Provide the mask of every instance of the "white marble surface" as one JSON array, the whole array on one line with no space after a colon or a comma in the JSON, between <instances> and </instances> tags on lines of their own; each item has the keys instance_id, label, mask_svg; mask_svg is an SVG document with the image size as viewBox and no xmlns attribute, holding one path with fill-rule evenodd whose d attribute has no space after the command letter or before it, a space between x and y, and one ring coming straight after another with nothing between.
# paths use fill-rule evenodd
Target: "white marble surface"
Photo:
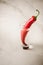
<instances>
[{"instance_id":1,"label":"white marble surface","mask_svg":"<svg viewBox=\"0 0 43 65\"><path fill-rule=\"evenodd\" d=\"M0 0L0 65L43 65L43 19L42 21L43 17L43 6L42 6L43 4L43 0ZM36 23L33 25L32 26L28 35L27 36L26 41L29 45L29 43L33 44L33 47L35 47L31 50L23 50L21 46L20 33L20 31L26 20L29 20L27 19L33 15L35 15L34 12L37 7L40 11L40 14Z\"/></svg>"}]
</instances>

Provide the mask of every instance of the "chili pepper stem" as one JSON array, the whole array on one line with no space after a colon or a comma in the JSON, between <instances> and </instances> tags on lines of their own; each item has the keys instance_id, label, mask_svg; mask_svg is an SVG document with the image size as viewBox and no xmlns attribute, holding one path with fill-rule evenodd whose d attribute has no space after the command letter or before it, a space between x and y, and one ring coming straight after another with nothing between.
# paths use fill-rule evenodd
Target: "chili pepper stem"
<instances>
[{"instance_id":1,"label":"chili pepper stem","mask_svg":"<svg viewBox=\"0 0 43 65\"><path fill-rule=\"evenodd\" d=\"M40 13L38 9L35 10L38 12L36 16L35 15L36 19L38 17Z\"/></svg>"}]
</instances>

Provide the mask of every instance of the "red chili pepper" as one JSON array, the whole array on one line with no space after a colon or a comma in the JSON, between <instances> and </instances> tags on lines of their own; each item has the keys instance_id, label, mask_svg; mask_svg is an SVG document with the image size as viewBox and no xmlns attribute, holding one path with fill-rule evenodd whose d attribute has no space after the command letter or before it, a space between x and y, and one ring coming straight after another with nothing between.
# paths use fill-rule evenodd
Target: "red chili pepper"
<instances>
[{"instance_id":1,"label":"red chili pepper","mask_svg":"<svg viewBox=\"0 0 43 65\"><path fill-rule=\"evenodd\" d=\"M21 38L22 44L25 46L22 48L27 49L29 48L27 44L25 43L25 39L28 32L28 28L30 28L33 23L37 20L37 17L39 14L39 10L35 10L38 12L37 16L33 16L29 19L23 27L23 29L21 31Z\"/></svg>"}]
</instances>

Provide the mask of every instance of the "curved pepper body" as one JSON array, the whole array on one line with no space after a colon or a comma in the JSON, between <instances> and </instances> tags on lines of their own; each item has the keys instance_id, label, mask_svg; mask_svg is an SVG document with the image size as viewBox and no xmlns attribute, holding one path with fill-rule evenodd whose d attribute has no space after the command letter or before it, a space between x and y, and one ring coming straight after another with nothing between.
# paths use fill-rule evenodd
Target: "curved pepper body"
<instances>
[{"instance_id":1,"label":"curved pepper body","mask_svg":"<svg viewBox=\"0 0 43 65\"><path fill-rule=\"evenodd\" d=\"M28 32L28 30L31 26L36 20L36 17L34 16L32 16L26 23L23 27L21 31L21 40L23 44L23 45L27 46L26 42L25 44L25 39Z\"/></svg>"}]
</instances>

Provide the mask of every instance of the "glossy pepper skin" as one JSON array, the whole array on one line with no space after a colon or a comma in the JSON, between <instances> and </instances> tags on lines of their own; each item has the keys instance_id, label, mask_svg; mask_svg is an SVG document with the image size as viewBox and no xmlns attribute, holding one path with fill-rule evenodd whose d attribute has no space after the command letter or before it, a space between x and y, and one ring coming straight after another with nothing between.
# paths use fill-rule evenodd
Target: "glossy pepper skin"
<instances>
[{"instance_id":1,"label":"glossy pepper skin","mask_svg":"<svg viewBox=\"0 0 43 65\"><path fill-rule=\"evenodd\" d=\"M26 36L29 31L30 30L28 30L31 26L37 19L37 17L39 15L39 11L37 10L35 11L38 11L38 14L37 16L32 16L25 24L22 29L21 32L21 39L22 43L25 47L23 48L26 49L29 47L26 48L26 46L28 46L25 41Z\"/></svg>"},{"instance_id":2,"label":"glossy pepper skin","mask_svg":"<svg viewBox=\"0 0 43 65\"><path fill-rule=\"evenodd\" d=\"M27 29L31 27L32 24L36 21L36 17L34 16L32 16L26 23L23 28Z\"/></svg>"},{"instance_id":3,"label":"glossy pepper skin","mask_svg":"<svg viewBox=\"0 0 43 65\"><path fill-rule=\"evenodd\" d=\"M21 40L23 44L23 45L27 46L26 42L25 44L25 39L28 32L27 29L22 29L21 32Z\"/></svg>"},{"instance_id":4,"label":"glossy pepper skin","mask_svg":"<svg viewBox=\"0 0 43 65\"><path fill-rule=\"evenodd\" d=\"M29 28L30 28L32 24L36 21L36 17L34 16L32 16L26 23L23 27L21 31L21 38L23 45L27 46L26 42L25 44L25 39L28 32L29 32L28 29Z\"/></svg>"}]
</instances>

